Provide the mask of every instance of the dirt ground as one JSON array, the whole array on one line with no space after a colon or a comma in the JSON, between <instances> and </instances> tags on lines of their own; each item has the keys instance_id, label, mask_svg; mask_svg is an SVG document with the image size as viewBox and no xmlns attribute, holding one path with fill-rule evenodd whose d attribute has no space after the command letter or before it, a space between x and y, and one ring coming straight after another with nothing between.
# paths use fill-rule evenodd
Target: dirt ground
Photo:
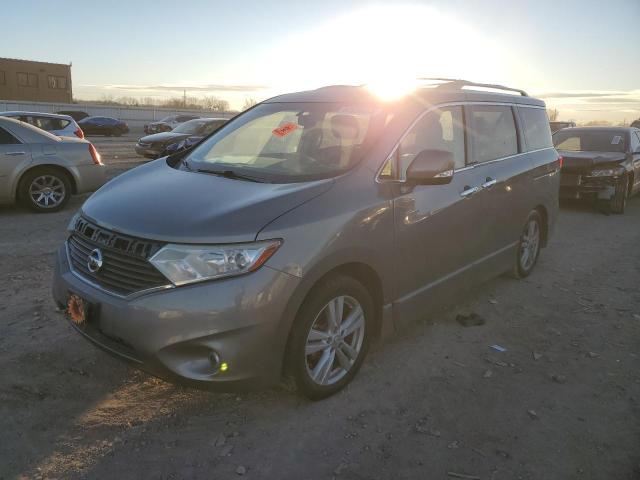
<instances>
[{"instance_id":1,"label":"dirt ground","mask_svg":"<svg viewBox=\"0 0 640 480\"><path fill-rule=\"evenodd\" d=\"M578 203L563 206L556 233L533 274L523 282L500 277L461 297L460 303L402 332L374 348L354 382L341 393L322 402L312 403L283 388L248 394L217 394L178 387L137 372L90 345L73 331L56 309L50 296L53 254L63 240L66 224L84 200L77 196L63 212L37 216L18 206L0 208L0 478L317 479L589 479L640 480L640 198L631 199L625 216L606 216ZM135 165L131 136L120 139L94 139L113 176ZM482 326L462 327L455 316L475 312L487 321ZM507 349L502 353L489 348L495 343Z\"/></svg>"}]
</instances>

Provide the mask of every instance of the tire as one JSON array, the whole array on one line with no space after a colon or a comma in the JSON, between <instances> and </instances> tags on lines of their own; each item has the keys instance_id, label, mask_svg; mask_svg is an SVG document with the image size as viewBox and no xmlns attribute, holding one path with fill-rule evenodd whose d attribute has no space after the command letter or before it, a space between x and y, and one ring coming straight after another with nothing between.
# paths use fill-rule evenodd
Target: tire
<instances>
[{"instance_id":1,"label":"tire","mask_svg":"<svg viewBox=\"0 0 640 480\"><path fill-rule=\"evenodd\" d=\"M40 168L29 172L23 178L20 183L19 192L19 196L22 202L33 211L40 213L50 213L58 211L63 208L70 198L72 190L71 183L67 175L59 170L52 168Z\"/></svg>"},{"instance_id":2,"label":"tire","mask_svg":"<svg viewBox=\"0 0 640 480\"><path fill-rule=\"evenodd\" d=\"M303 395L312 400L319 400L335 394L347 385L357 373L367 353L374 315L373 301L367 289L355 279L342 275L336 275L324 281L312 290L298 312L288 342L285 368L287 373L292 376L298 390ZM351 319L351 333L341 335L330 323L331 311L335 311L342 301L343 313L341 320L344 329L347 320ZM313 338L311 334L312 326L314 331Z\"/></svg>"},{"instance_id":3,"label":"tire","mask_svg":"<svg viewBox=\"0 0 640 480\"><path fill-rule=\"evenodd\" d=\"M539 213L534 210L529 215L522 231L519 242L513 272L513 276L518 279L527 277L533 270L537 262L540 252L542 237L542 221Z\"/></svg>"},{"instance_id":4,"label":"tire","mask_svg":"<svg viewBox=\"0 0 640 480\"><path fill-rule=\"evenodd\" d=\"M611 213L616 214L623 214L625 210L628 196L629 178L626 174L615 186L615 191L614 195L609 202L609 209Z\"/></svg>"}]
</instances>

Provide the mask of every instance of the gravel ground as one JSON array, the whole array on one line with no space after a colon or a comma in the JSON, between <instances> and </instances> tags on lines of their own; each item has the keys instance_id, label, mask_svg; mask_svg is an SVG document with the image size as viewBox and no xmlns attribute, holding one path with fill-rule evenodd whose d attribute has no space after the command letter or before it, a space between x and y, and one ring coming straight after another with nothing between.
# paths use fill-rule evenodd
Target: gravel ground
<instances>
[{"instance_id":1,"label":"gravel ground","mask_svg":"<svg viewBox=\"0 0 640 480\"><path fill-rule=\"evenodd\" d=\"M375 346L354 382L339 395L313 404L282 388L242 395L218 394L178 387L137 372L88 344L67 325L50 298L53 252L63 240L65 225L84 199L77 196L63 212L37 216L20 207L0 207L0 448L0 479L18 478L395 479L640 479L640 198L631 199L625 216L605 216L580 203L563 206L556 233L532 276L522 282L500 277L462 296L459 303L401 332L386 343ZM93 138L113 176L140 162L132 155L133 135L116 139ZM482 325L463 328L455 316L475 312L487 322ZM501 353L488 348L495 343L508 349Z\"/></svg>"}]
</instances>

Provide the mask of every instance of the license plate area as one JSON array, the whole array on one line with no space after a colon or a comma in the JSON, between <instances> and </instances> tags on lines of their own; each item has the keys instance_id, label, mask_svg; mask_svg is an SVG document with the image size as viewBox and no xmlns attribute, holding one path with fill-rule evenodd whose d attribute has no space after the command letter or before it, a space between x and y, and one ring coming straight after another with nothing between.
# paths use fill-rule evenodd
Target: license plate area
<instances>
[{"instance_id":1,"label":"license plate area","mask_svg":"<svg viewBox=\"0 0 640 480\"><path fill-rule=\"evenodd\" d=\"M88 325L87 324L96 320L98 312L98 306L89 302L81 296L70 292L67 299L67 303L65 312L70 321L80 327Z\"/></svg>"}]
</instances>

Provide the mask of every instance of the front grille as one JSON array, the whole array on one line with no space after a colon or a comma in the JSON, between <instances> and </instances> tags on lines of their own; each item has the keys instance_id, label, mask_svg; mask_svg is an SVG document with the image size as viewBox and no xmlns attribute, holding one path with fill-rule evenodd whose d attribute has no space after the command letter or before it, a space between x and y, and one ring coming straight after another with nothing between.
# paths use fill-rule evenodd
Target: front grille
<instances>
[{"instance_id":1,"label":"front grille","mask_svg":"<svg viewBox=\"0 0 640 480\"><path fill-rule=\"evenodd\" d=\"M121 295L127 295L152 288L169 285L168 280L147 260L152 256L163 246L159 243L132 237L107 230L83 219L79 218L76 223L74 232L67 241L67 246L72 267L75 272L108 291ZM88 267L88 255L95 249L100 249L103 259L103 266L96 272L91 272Z\"/></svg>"}]
</instances>

